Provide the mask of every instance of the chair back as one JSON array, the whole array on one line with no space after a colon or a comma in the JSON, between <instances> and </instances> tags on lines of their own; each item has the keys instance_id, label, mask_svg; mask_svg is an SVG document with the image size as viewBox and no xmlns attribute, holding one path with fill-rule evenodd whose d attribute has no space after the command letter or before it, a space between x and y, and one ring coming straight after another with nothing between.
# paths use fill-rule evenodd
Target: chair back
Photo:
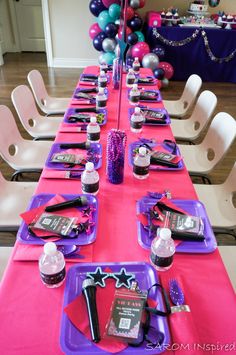
<instances>
[{"instance_id":1,"label":"chair back","mask_svg":"<svg viewBox=\"0 0 236 355\"><path fill-rule=\"evenodd\" d=\"M203 141L200 145L206 156L205 157L208 161L208 162L212 169L225 155L229 149L233 142L236 136L236 123L234 118L229 114L224 112L220 112L214 117L207 133Z\"/></svg>"},{"instance_id":2,"label":"chair back","mask_svg":"<svg viewBox=\"0 0 236 355\"><path fill-rule=\"evenodd\" d=\"M0 133L0 153L2 157L8 164L12 166L12 161L15 160L16 156L18 155L21 143L24 141L18 130L15 120L12 113L8 107L3 105L0 105L0 122L1 126Z\"/></svg>"},{"instance_id":3,"label":"chair back","mask_svg":"<svg viewBox=\"0 0 236 355\"><path fill-rule=\"evenodd\" d=\"M224 183L224 185L225 189L231 193L232 195L235 191L236 193L236 162L235 162L233 167L227 178Z\"/></svg>"},{"instance_id":4,"label":"chair back","mask_svg":"<svg viewBox=\"0 0 236 355\"><path fill-rule=\"evenodd\" d=\"M192 106L197 96L202 85L202 79L196 74L192 74L188 79L185 85L185 87L180 99L184 106L183 107L186 111Z\"/></svg>"},{"instance_id":5,"label":"chair back","mask_svg":"<svg viewBox=\"0 0 236 355\"><path fill-rule=\"evenodd\" d=\"M27 77L29 83L34 95L34 97L39 107L43 112L44 110L44 106L46 101L49 97L41 74L39 71L34 69L35 70L30 71Z\"/></svg>"},{"instance_id":6,"label":"chair back","mask_svg":"<svg viewBox=\"0 0 236 355\"><path fill-rule=\"evenodd\" d=\"M190 118L185 122L187 123L191 123L193 130L196 135L199 135L201 131L205 128L207 124L210 120L215 109L217 104L217 99L216 95L212 92L207 90L205 90L199 96L192 114Z\"/></svg>"},{"instance_id":7,"label":"chair back","mask_svg":"<svg viewBox=\"0 0 236 355\"><path fill-rule=\"evenodd\" d=\"M39 116L32 92L31 91L28 86L24 85L19 85L21 86L18 86L12 91L11 96L12 101L16 111L23 126L30 134L32 127L36 126L37 117Z\"/></svg>"}]
</instances>

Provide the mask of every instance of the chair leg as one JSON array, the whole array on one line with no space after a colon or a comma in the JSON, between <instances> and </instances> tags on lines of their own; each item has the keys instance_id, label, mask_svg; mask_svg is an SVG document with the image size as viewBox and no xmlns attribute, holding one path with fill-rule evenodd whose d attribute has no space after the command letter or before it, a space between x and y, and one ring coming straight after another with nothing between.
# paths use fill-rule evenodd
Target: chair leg
<instances>
[{"instance_id":1,"label":"chair leg","mask_svg":"<svg viewBox=\"0 0 236 355\"><path fill-rule=\"evenodd\" d=\"M11 181L18 181L19 176L22 176L22 174L27 173L36 173L41 174L42 170L43 169L33 169L29 170L21 169L16 171L12 174L11 179Z\"/></svg>"},{"instance_id":2,"label":"chair leg","mask_svg":"<svg viewBox=\"0 0 236 355\"><path fill-rule=\"evenodd\" d=\"M52 136L50 137L37 137L33 138L33 141L42 141L43 140L47 141L50 140L48 141L53 140L56 138Z\"/></svg>"},{"instance_id":3,"label":"chair leg","mask_svg":"<svg viewBox=\"0 0 236 355\"><path fill-rule=\"evenodd\" d=\"M197 177L201 179L203 184L207 184L211 185L211 181L209 177L207 175L203 175L195 173L189 173L190 177Z\"/></svg>"},{"instance_id":4,"label":"chair leg","mask_svg":"<svg viewBox=\"0 0 236 355\"><path fill-rule=\"evenodd\" d=\"M234 229L221 228L217 227L213 227L213 230L215 234L225 234L230 235L234 237L236 240L236 230Z\"/></svg>"}]
</instances>

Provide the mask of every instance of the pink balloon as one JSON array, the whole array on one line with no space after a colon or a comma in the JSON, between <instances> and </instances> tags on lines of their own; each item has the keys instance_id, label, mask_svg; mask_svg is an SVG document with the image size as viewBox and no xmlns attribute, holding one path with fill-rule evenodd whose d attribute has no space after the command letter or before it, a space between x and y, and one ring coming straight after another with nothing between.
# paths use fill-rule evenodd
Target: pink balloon
<instances>
[{"instance_id":1,"label":"pink balloon","mask_svg":"<svg viewBox=\"0 0 236 355\"><path fill-rule=\"evenodd\" d=\"M89 35L91 39L94 39L101 31L102 33L102 29L99 27L98 23L93 23L95 24L92 24L89 30Z\"/></svg>"},{"instance_id":2,"label":"pink balloon","mask_svg":"<svg viewBox=\"0 0 236 355\"><path fill-rule=\"evenodd\" d=\"M166 62L160 62L158 66L158 68L162 68L165 72L165 78L169 79L167 80L171 79L174 73L174 69L172 65L170 63Z\"/></svg>"},{"instance_id":3,"label":"pink balloon","mask_svg":"<svg viewBox=\"0 0 236 355\"><path fill-rule=\"evenodd\" d=\"M137 42L132 48L132 57L138 57L140 62L143 58L146 54L150 53L150 49L148 44L145 42Z\"/></svg>"},{"instance_id":4,"label":"pink balloon","mask_svg":"<svg viewBox=\"0 0 236 355\"><path fill-rule=\"evenodd\" d=\"M102 4L103 3L105 7L109 8L109 6L115 3L119 5L120 5L120 0L102 0Z\"/></svg>"}]
</instances>

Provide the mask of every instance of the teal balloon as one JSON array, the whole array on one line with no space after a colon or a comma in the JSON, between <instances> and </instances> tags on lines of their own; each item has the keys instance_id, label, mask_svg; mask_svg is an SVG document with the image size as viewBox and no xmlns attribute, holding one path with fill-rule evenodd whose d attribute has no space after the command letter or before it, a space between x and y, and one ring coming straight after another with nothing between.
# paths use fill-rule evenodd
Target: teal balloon
<instances>
[{"instance_id":1,"label":"teal balloon","mask_svg":"<svg viewBox=\"0 0 236 355\"><path fill-rule=\"evenodd\" d=\"M101 59L99 56L99 59L103 62L104 62L109 65L112 65L113 63L114 58L116 57L114 52L105 52L107 53L103 53L101 56Z\"/></svg>"},{"instance_id":2,"label":"teal balloon","mask_svg":"<svg viewBox=\"0 0 236 355\"><path fill-rule=\"evenodd\" d=\"M105 30L106 25L111 22L114 22L113 18L110 16L107 10L102 11L99 15L97 21L99 26L102 30Z\"/></svg>"},{"instance_id":3,"label":"teal balloon","mask_svg":"<svg viewBox=\"0 0 236 355\"><path fill-rule=\"evenodd\" d=\"M110 16L115 20L119 19L120 17L121 12L121 8L120 5L119 5L115 3L111 5L110 6L108 11Z\"/></svg>"},{"instance_id":4,"label":"teal balloon","mask_svg":"<svg viewBox=\"0 0 236 355\"><path fill-rule=\"evenodd\" d=\"M136 31L134 32L138 37L138 42L145 42L145 38L142 32L140 31Z\"/></svg>"}]
</instances>

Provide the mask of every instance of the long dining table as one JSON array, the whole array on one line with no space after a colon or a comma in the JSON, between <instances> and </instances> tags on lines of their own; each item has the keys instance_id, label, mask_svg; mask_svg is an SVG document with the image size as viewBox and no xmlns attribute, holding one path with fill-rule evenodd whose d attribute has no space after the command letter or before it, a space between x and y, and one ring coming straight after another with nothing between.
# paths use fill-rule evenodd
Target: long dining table
<instances>
[{"instance_id":1,"label":"long dining table","mask_svg":"<svg viewBox=\"0 0 236 355\"><path fill-rule=\"evenodd\" d=\"M141 136L149 139L154 138L158 141L165 139L174 139L171 129L171 125L161 126L144 126L142 133L138 135L131 132L128 116L129 103L127 97L127 89L123 80L120 122L119 129L125 131L127 135L127 142L123 183L116 185L109 182L106 175L106 153L107 133L112 129L117 127L118 90L113 89L111 80L108 86L109 93L108 106L108 119L106 125L101 127L102 165L98 171L100 178L100 188L97 196L98 202L98 223L96 240L86 247L87 257L85 261L91 263L118 262L149 262L150 252L142 248L138 241L137 231L136 202L150 191L159 191L170 190L173 199L197 200L197 196L188 172L185 167L181 170L175 171L150 171L150 176L144 180L137 180L133 175L132 169L128 162L128 155L127 148L130 143L136 141ZM63 311L63 300L66 284L56 289L49 289L43 285L40 279L38 263L38 251L42 252L42 246L25 245L17 240L0 285L0 352L4 355L52 355L64 353L60 347L60 327ZM203 347L204 353L215 354L236 353L236 311L235 294L217 248L209 253L186 253L176 252L171 270L157 273L161 283L167 290L170 277L178 277L183 285L186 301L191 306L191 314L198 333L198 341ZM35 194L45 193L56 194L81 194L81 182L77 180L48 179L41 176ZM80 142L86 139L86 133L69 132L65 133L60 128L54 142ZM99 67L92 66L85 68L84 73L97 74ZM66 260L67 271L76 264L73 260ZM177 348L172 347L163 353L178 353ZM163 108L163 102L149 105L156 108ZM86 354L86 350L82 348L77 354ZM143 69L142 75L150 74L147 69ZM150 353L147 348L143 354Z\"/></svg>"}]
</instances>

